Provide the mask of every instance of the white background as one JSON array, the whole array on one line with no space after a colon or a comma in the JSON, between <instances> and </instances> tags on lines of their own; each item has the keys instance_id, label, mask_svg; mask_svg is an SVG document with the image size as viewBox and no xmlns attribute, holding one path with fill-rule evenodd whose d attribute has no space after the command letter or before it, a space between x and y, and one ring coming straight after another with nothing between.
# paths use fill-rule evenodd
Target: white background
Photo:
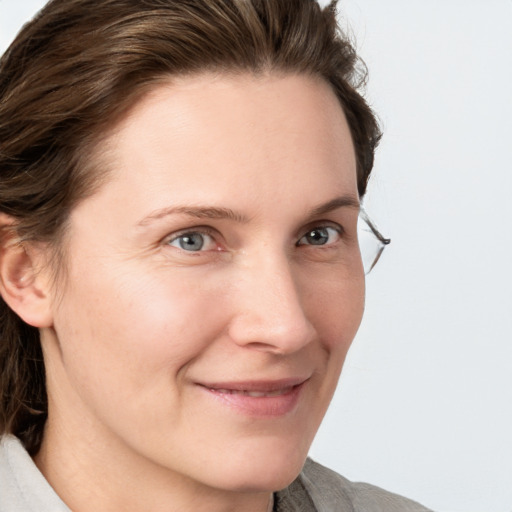
<instances>
[{"instance_id":1,"label":"white background","mask_svg":"<svg viewBox=\"0 0 512 512\"><path fill-rule=\"evenodd\" d=\"M368 97L380 116L385 131L366 203L368 211L393 242L368 280L366 316L346 364L339 389L311 452L314 457L352 479L367 481L411 497L441 512L512 512L512 210L512 0L344 0L340 7L342 16L347 19L359 50L370 70ZM38 0L0 0L0 51L4 50L23 21L45 2Z\"/></svg>"}]
</instances>

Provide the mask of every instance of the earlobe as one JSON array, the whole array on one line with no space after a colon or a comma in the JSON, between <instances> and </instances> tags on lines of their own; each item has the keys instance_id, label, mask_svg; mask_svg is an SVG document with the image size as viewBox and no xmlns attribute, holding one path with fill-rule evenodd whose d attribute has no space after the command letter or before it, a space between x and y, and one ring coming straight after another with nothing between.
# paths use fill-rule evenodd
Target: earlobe
<instances>
[{"instance_id":1,"label":"earlobe","mask_svg":"<svg viewBox=\"0 0 512 512\"><path fill-rule=\"evenodd\" d=\"M49 292L49 284L46 278L47 273L42 271L42 257L41 250L28 243L21 242L18 237L12 219L4 214L0 214L0 294L6 303L23 321L32 326L40 328L52 326L52 317Z\"/></svg>"}]
</instances>

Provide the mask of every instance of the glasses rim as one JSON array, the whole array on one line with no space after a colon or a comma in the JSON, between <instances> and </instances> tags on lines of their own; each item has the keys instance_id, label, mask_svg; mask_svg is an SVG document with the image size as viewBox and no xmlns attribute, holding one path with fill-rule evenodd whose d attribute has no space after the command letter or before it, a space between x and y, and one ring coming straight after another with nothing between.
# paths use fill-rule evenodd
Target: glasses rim
<instances>
[{"instance_id":1,"label":"glasses rim","mask_svg":"<svg viewBox=\"0 0 512 512\"><path fill-rule=\"evenodd\" d=\"M384 236L379 230L375 224L370 218L365 210L361 205L359 215L361 218L370 229L373 234L381 244L381 245L372 263L368 269L365 273L367 276L375 266L379 260L386 246L391 243L391 239Z\"/></svg>"}]
</instances>

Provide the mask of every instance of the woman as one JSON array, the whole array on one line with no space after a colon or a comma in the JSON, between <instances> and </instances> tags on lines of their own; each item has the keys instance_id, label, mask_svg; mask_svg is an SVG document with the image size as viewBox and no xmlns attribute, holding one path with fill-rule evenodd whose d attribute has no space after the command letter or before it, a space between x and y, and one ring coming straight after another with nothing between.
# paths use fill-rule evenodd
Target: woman
<instances>
[{"instance_id":1,"label":"woman","mask_svg":"<svg viewBox=\"0 0 512 512\"><path fill-rule=\"evenodd\" d=\"M364 272L357 236L358 218L380 133L372 113L356 88L363 81L352 46L337 32L334 5L322 11L313 0L281 0L53 0L19 35L0 63L0 206L2 231L0 287L2 298L1 403L0 511L27 510L171 510L264 512L270 510L426 510L417 504L368 485L354 484L305 458L330 401L347 352L361 320L364 298Z\"/></svg>"}]
</instances>

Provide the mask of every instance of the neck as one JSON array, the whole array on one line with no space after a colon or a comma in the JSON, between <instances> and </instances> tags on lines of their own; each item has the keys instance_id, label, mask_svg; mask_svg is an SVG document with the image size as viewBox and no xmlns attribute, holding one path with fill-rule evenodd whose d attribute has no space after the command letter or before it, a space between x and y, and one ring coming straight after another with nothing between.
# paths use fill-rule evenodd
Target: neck
<instances>
[{"instance_id":1,"label":"neck","mask_svg":"<svg viewBox=\"0 0 512 512\"><path fill-rule=\"evenodd\" d=\"M159 466L154 467L142 459L134 460L124 456L118 451L115 460L112 456L113 450L102 451L94 441L84 436L81 442L71 438L67 433L53 428L50 422L46 429L41 449L34 459L36 464L55 491L71 510L78 512L97 510L108 512L134 511L173 512L192 509L196 512L266 512L272 509L272 494L268 492L234 492L210 488Z\"/></svg>"}]
</instances>

